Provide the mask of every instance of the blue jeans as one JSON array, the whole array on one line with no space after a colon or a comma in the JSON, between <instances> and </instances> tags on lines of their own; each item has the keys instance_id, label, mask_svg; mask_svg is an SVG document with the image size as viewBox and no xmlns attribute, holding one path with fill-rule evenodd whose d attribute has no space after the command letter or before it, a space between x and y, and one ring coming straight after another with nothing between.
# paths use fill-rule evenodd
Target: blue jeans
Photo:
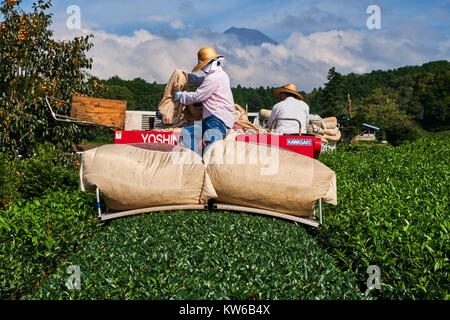
<instances>
[{"instance_id":1,"label":"blue jeans","mask_svg":"<svg viewBox=\"0 0 450 320\"><path fill-rule=\"evenodd\" d=\"M156 107L156 118L160 120L161 122L163 119L161 115L159 115L159 109L160 108Z\"/></svg>"},{"instance_id":2,"label":"blue jeans","mask_svg":"<svg viewBox=\"0 0 450 320\"><path fill-rule=\"evenodd\" d=\"M185 147L190 149L200 155L202 154L201 145L201 141L204 139L207 148L212 142L216 141L221 140L225 137L226 133L229 128L224 124L222 120L212 115L202 120L202 126L196 125L190 126L183 128L179 135L182 139L181 144Z\"/></svg>"}]
</instances>

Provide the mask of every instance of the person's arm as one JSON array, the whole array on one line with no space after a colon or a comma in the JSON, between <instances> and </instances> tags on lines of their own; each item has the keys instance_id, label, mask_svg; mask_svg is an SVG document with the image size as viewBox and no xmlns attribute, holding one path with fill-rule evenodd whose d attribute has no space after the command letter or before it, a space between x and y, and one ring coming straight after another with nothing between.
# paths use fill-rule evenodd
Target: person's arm
<instances>
[{"instance_id":1,"label":"person's arm","mask_svg":"<svg viewBox=\"0 0 450 320\"><path fill-rule=\"evenodd\" d=\"M197 86L197 87L201 85L205 77L203 76L198 76L192 73L188 73L188 83L191 85Z\"/></svg>"},{"instance_id":2,"label":"person's arm","mask_svg":"<svg viewBox=\"0 0 450 320\"><path fill-rule=\"evenodd\" d=\"M202 102L208 99L214 93L216 89L216 85L215 82L207 79L205 79L197 89L195 92L182 92L182 95L180 100L181 104L186 105L188 105L193 104L198 102Z\"/></svg>"},{"instance_id":3,"label":"person's arm","mask_svg":"<svg viewBox=\"0 0 450 320\"><path fill-rule=\"evenodd\" d=\"M276 104L272 109L270 117L269 117L267 125L269 130L271 130L273 122L276 120L278 113L278 107Z\"/></svg>"}]
</instances>

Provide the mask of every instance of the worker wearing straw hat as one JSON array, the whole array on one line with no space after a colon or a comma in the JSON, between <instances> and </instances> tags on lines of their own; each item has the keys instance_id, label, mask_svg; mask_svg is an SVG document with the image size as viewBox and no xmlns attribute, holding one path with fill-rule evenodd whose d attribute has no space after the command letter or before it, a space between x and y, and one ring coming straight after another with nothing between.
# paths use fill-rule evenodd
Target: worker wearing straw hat
<instances>
[{"instance_id":1,"label":"worker wearing straw hat","mask_svg":"<svg viewBox=\"0 0 450 320\"><path fill-rule=\"evenodd\" d=\"M234 102L230 86L230 80L228 76L222 68L225 56L217 54L214 48L210 47L204 47L198 51L198 63L191 72L196 72L201 69L206 75L204 76L197 76L192 73L188 74L188 83L198 87L195 92L176 92L175 96L175 100L180 100L181 104L186 105L202 103L203 107L202 122L202 128L196 125L184 128L181 133L182 139L182 143L186 146L199 153L196 141L204 139L207 147L212 141L223 139L229 129L233 127L235 119L234 112Z\"/></svg>"},{"instance_id":2,"label":"worker wearing straw hat","mask_svg":"<svg viewBox=\"0 0 450 320\"><path fill-rule=\"evenodd\" d=\"M281 101L273 106L271 114L268 120L268 127L271 128L276 119L288 118L291 119L297 119L301 125L301 132L306 134L306 131L309 119L309 106L304 102L304 98L297 92L297 87L293 84L288 84L282 87L276 88L273 91L274 95ZM276 123L275 131L282 133L289 133L287 134L299 133L299 125L296 121L282 120L278 120Z\"/></svg>"}]
</instances>

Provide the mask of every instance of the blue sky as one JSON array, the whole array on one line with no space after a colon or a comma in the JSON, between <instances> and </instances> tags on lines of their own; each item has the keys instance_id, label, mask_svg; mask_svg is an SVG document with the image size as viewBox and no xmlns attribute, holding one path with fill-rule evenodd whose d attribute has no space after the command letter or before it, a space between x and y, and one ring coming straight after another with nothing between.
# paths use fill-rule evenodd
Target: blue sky
<instances>
[{"instance_id":1,"label":"blue sky","mask_svg":"<svg viewBox=\"0 0 450 320\"><path fill-rule=\"evenodd\" d=\"M450 52L450 0L421 1L417 0L404 1L392 0L369 1L363 0L316 1L306 0L226 0L222 1L198 0L121 0L54 0L52 8L55 36L65 38L75 34L64 26L68 16L66 10L69 5L78 5L81 10L82 29L95 35L93 55L94 61L94 74L105 77L116 74L125 78L142 77L150 81L164 82L175 68L190 69L196 60L196 52L204 45L214 46L225 54L228 61L228 69L234 85L238 83L249 86L279 85L283 81L297 83L306 90L322 85L326 79L327 70L334 65L340 73L359 72L369 72L375 69L389 69L441 59L449 59ZM279 46L267 46L243 48L232 39L221 34L232 26L258 29L279 43ZM368 16L366 10L369 5L379 5L381 12L381 30L368 30L366 23ZM22 5L30 7L33 0L24 0Z\"/></svg>"},{"instance_id":2,"label":"blue sky","mask_svg":"<svg viewBox=\"0 0 450 320\"><path fill-rule=\"evenodd\" d=\"M403 1L396 0L386 1L344 0L335 1L265 0L228 0L219 2L200 0L153 0L149 1L139 0L54 0L52 11L55 15L55 21L62 20L67 16L65 12L68 6L74 4L79 6L82 11L83 22L119 35L131 35L135 30L145 29L154 34L165 36L188 36L194 34L197 29L206 28L216 32L222 32L232 26L255 28L262 31L277 41L281 41L287 38L292 31L299 31L307 34L311 32L353 28L362 29L366 27L366 8L373 3L381 8L383 28L389 28L401 24L415 24L427 26L448 33L450 26L450 0L421 1L417 0ZM171 23L174 19L183 22L184 28L172 28ZM25 0L24 5L30 6L34 0Z\"/></svg>"}]
</instances>

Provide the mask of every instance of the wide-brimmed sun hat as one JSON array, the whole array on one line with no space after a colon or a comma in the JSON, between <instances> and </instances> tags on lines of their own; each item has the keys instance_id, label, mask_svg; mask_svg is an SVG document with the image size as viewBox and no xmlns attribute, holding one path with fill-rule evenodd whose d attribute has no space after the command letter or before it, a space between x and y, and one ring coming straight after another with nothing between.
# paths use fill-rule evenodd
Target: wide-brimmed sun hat
<instances>
[{"instance_id":1,"label":"wide-brimmed sun hat","mask_svg":"<svg viewBox=\"0 0 450 320\"><path fill-rule=\"evenodd\" d=\"M279 100L280 98L280 94L284 92L293 94L294 95L299 99L304 101L304 99L297 91L297 89L295 85L293 84L288 84L282 87L273 89L273 93Z\"/></svg>"},{"instance_id":2,"label":"wide-brimmed sun hat","mask_svg":"<svg viewBox=\"0 0 450 320\"><path fill-rule=\"evenodd\" d=\"M212 60L218 57L225 57L222 55L217 54L214 48L210 47L202 47L198 52L198 63L191 72L195 72L201 69L205 66Z\"/></svg>"}]
</instances>

